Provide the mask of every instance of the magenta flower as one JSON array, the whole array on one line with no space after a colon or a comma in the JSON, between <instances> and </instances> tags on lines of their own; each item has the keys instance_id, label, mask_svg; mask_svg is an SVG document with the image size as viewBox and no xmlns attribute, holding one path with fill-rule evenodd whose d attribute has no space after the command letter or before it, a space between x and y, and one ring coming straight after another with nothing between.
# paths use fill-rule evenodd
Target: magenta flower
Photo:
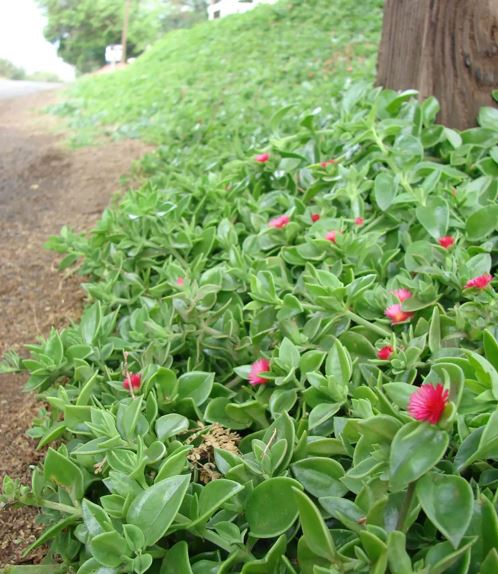
<instances>
[{"instance_id":1,"label":"magenta flower","mask_svg":"<svg viewBox=\"0 0 498 574\"><path fill-rule=\"evenodd\" d=\"M182 286L184 285L184 278L182 277L178 277L176 281L176 284L181 287Z\"/></svg>"},{"instance_id":2,"label":"magenta flower","mask_svg":"<svg viewBox=\"0 0 498 574\"><path fill-rule=\"evenodd\" d=\"M377 353L377 358L381 360L385 360L385 361L389 360L394 351L393 347L389 345L382 347Z\"/></svg>"},{"instance_id":3,"label":"magenta flower","mask_svg":"<svg viewBox=\"0 0 498 574\"><path fill-rule=\"evenodd\" d=\"M325 238L327 240L333 243L336 243L337 236L337 232L335 231L330 231L326 233Z\"/></svg>"},{"instance_id":4,"label":"magenta flower","mask_svg":"<svg viewBox=\"0 0 498 574\"><path fill-rule=\"evenodd\" d=\"M400 303L389 306L385 311L385 315L390 319L392 324L396 324L401 323L410 319L413 315L413 313L408 311L404 311Z\"/></svg>"},{"instance_id":5,"label":"magenta flower","mask_svg":"<svg viewBox=\"0 0 498 574\"><path fill-rule=\"evenodd\" d=\"M267 153L263 153L255 156L255 161L259 163L264 163L268 162L270 158L270 154Z\"/></svg>"},{"instance_id":6,"label":"magenta flower","mask_svg":"<svg viewBox=\"0 0 498 574\"><path fill-rule=\"evenodd\" d=\"M359 226L363 225L365 221L366 220L362 217L357 217L354 219L354 223Z\"/></svg>"},{"instance_id":7,"label":"magenta flower","mask_svg":"<svg viewBox=\"0 0 498 574\"><path fill-rule=\"evenodd\" d=\"M251 385L255 385L264 384L270 381L269 380L261 376L261 374L270 370L270 363L266 358L261 358L254 362L251 366L250 372L248 378Z\"/></svg>"},{"instance_id":8,"label":"magenta flower","mask_svg":"<svg viewBox=\"0 0 498 574\"><path fill-rule=\"evenodd\" d=\"M290 220L290 218L286 215L281 215L276 217L269 221L268 226L274 228L280 229L285 227L285 226L289 224Z\"/></svg>"},{"instance_id":9,"label":"magenta flower","mask_svg":"<svg viewBox=\"0 0 498 574\"><path fill-rule=\"evenodd\" d=\"M321 215L313 213L315 214L311 214L311 218L312 222L316 222L320 220L320 216Z\"/></svg>"},{"instance_id":10,"label":"magenta flower","mask_svg":"<svg viewBox=\"0 0 498 574\"><path fill-rule=\"evenodd\" d=\"M128 390L137 390L140 388L141 384L141 375L138 373L132 373L134 374L129 374L123 382L123 387Z\"/></svg>"},{"instance_id":11,"label":"magenta flower","mask_svg":"<svg viewBox=\"0 0 498 574\"><path fill-rule=\"evenodd\" d=\"M394 290L392 293L396 296L401 303L408 299L412 297L412 293L408 289L402 288L400 289Z\"/></svg>"},{"instance_id":12,"label":"magenta flower","mask_svg":"<svg viewBox=\"0 0 498 574\"><path fill-rule=\"evenodd\" d=\"M455 241L454 237L450 236L443 236L438 239L438 244L443 247L443 248L448 249L454 245Z\"/></svg>"},{"instance_id":13,"label":"magenta flower","mask_svg":"<svg viewBox=\"0 0 498 574\"><path fill-rule=\"evenodd\" d=\"M431 384L423 384L410 396L408 407L408 412L414 419L427 422L431 424L437 424L441 418L446 405L448 403L449 391L444 389L442 383L435 386Z\"/></svg>"},{"instance_id":14,"label":"magenta flower","mask_svg":"<svg viewBox=\"0 0 498 574\"><path fill-rule=\"evenodd\" d=\"M464 288L473 288L482 289L486 288L489 283L493 280L493 276L489 273L485 273L481 275L473 278L467 281Z\"/></svg>"}]
</instances>

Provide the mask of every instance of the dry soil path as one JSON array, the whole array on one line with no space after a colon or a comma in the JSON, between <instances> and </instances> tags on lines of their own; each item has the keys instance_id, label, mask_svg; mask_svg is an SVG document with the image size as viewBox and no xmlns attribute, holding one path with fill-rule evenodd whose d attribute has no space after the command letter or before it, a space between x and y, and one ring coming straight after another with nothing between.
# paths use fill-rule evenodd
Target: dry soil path
<instances>
[{"instance_id":1,"label":"dry soil path","mask_svg":"<svg viewBox=\"0 0 498 574\"><path fill-rule=\"evenodd\" d=\"M0 100L0 356L9 348L22 349L23 344L34 341L40 334L46 334L52 325L59 326L78 316L83 298L77 278L64 279L56 269L56 256L41 247L47 238L58 233L64 224L78 230L88 229L97 219L113 193L120 189L119 177L127 173L133 161L149 150L143 143L136 141L105 142L96 147L72 150L65 145L66 135L59 130L56 119L42 114L40 110L57 99L55 92L41 92L34 95ZM0 481L6 473L28 482L30 467L40 459L25 433L38 408L33 397L23 392L24 376L0 375ZM37 560L37 556L21 559L23 546L34 540L37 530L33 520L35 510L5 508L0 510L0 566Z\"/></svg>"}]
</instances>

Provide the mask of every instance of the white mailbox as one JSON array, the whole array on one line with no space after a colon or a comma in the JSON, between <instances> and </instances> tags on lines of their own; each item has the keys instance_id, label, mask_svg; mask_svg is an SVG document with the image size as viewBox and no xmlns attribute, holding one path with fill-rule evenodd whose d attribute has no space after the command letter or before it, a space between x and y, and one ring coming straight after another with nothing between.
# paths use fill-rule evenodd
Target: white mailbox
<instances>
[{"instance_id":1,"label":"white mailbox","mask_svg":"<svg viewBox=\"0 0 498 574\"><path fill-rule=\"evenodd\" d=\"M117 44L115 45L108 45L105 50L105 59L107 63L115 64L121 62L123 50L121 44Z\"/></svg>"}]
</instances>

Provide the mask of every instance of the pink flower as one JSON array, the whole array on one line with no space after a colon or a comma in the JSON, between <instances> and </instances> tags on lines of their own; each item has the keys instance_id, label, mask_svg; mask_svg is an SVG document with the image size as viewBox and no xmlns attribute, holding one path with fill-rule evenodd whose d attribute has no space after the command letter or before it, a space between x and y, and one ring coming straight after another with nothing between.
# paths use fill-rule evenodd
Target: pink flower
<instances>
[{"instance_id":1,"label":"pink flower","mask_svg":"<svg viewBox=\"0 0 498 574\"><path fill-rule=\"evenodd\" d=\"M266 358L261 358L254 362L251 366L250 372L248 378L251 385L255 385L264 384L270 381L269 380L261 376L261 373L266 372L270 370L270 363Z\"/></svg>"},{"instance_id":2,"label":"pink flower","mask_svg":"<svg viewBox=\"0 0 498 574\"><path fill-rule=\"evenodd\" d=\"M392 292L398 299L401 303L408 299L412 297L412 293L408 289L402 288L401 289L395 290Z\"/></svg>"},{"instance_id":3,"label":"pink flower","mask_svg":"<svg viewBox=\"0 0 498 574\"><path fill-rule=\"evenodd\" d=\"M123 381L123 387L128 390L136 390L140 388L141 384L141 376L138 372L133 374L129 374L127 378Z\"/></svg>"},{"instance_id":4,"label":"pink flower","mask_svg":"<svg viewBox=\"0 0 498 574\"><path fill-rule=\"evenodd\" d=\"M332 165L336 163L334 159L330 159L325 161L320 162L320 166L325 169L330 165Z\"/></svg>"},{"instance_id":5,"label":"pink flower","mask_svg":"<svg viewBox=\"0 0 498 574\"><path fill-rule=\"evenodd\" d=\"M454 245L455 241L454 237L450 236L443 236L438 239L438 244L443 247L443 248L448 249Z\"/></svg>"},{"instance_id":6,"label":"pink flower","mask_svg":"<svg viewBox=\"0 0 498 574\"><path fill-rule=\"evenodd\" d=\"M181 287L182 286L184 285L184 278L182 277L178 277L176 281L176 284Z\"/></svg>"},{"instance_id":7,"label":"pink flower","mask_svg":"<svg viewBox=\"0 0 498 574\"><path fill-rule=\"evenodd\" d=\"M320 215L318 214L311 214L311 218L312 222L316 222L320 220Z\"/></svg>"},{"instance_id":8,"label":"pink flower","mask_svg":"<svg viewBox=\"0 0 498 574\"><path fill-rule=\"evenodd\" d=\"M429 422L430 424L434 424L438 423L448 402L449 391L444 389L442 383L435 386L431 384L422 384L411 396L408 405L408 413L416 420Z\"/></svg>"},{"instance_id":9,"label":"pink flower","mask_svg":"<svg viewBox=\"0 0 498 574\"><path fill-rule=\"evenodd\" d=\"M481 275L473 278L467 281L464 288L475 288L482 289L486 288L489 283L493 280L493 276L489 273L485 273Z\"/></svg>"},{"instance_id":10,"label":"pink flower","mask_svg":"<svg viewBox=\"0 0 498 574\"><path fill-rule=\"evenodd\" d=\"M335 231L330 231L326 233L325 238L325 239L334 243L336 243L337 236L337 232Z\"/></svg>"},{"instance_id":11,"label":"pink flower","mask_svg":"<svg viewBox=\"0 0 498 574\"><path fill-rule=\"evenodd\" d=\"M255 156L255 161L259 163L267 163L270 158L270 154L266 153L263 153Z\"/></svg>"},{"instance_id":12,"label":"pink flower","mask_svg":"<svg viewBox=\"0 0 498 574\"><path fill-rule=\"evenodd\" d=\"M413 313L408 311L404 311L400 303L399 304L395 304L388 307L385 311L385 315L390 319L392 324L397 324L409 320L413 315Z\"/></svg>"},{"instance_id":13,"label":"pink flower","mask_svg":"<svg viewBox=\"0 0 498 574\"><path fill-rule=\"evenodd\" d=\"M394 351L393 347L389 345L382 347L377 353L377 358L381 360L385 360L385 361L389 360Z\"/></svg>"},{"instance_id":14,"label":"pink flower","mask_svg":"<svg viewBox=\"0 0 498 574\"><path fill-rule=\"evenodd\" d=\"M268 226L274 228L276 228L280 229L285 227L290 222L290 218L286 215L281 215L276 217L269 221Z\"/></svg>"},{"instance_id":15,"label":"pink flower","mask_svg":"<svg viewBox=\"0 0 498 574\"><path fill-rule=\"evenodd\" d=\"M363 217L356 217L354 221L355 224L360 226L364 224L365 221Z\"/></svg>"}]
</instances>

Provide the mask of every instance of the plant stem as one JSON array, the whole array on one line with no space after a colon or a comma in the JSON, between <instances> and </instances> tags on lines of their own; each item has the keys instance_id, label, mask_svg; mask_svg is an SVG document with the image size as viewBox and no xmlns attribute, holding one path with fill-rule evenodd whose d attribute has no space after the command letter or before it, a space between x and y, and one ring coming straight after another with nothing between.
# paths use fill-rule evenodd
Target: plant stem
<instances>
[{"instance_id":1,"label":"plant stem","mask_svg":"<svg viewBox=\"0 0 498 574\"><path fill-rule=\"evenodd\" d=\"M72 514L76 516L82 516L82 513L80 509L65 504L52 501L48 500L43 500L41 504L43 507L59 511L65 513Z\"/></svg>"},{"instance_id":2,"label":"plant stem","mask_svg":"<svg viewBox=\"0 0 498 574\"><path fill-rule=\"evenodd\" d=\"M369 329L370 329L380 335L386 337L391 336L391 332L383 327L374 324L364 319L360 316L356 314L351 311L346 311L345 316L349 317L352 321Z\"/></svg>"},{"instance_id":3,"label":"plant stem","mask_svg":"<svg viewBox=\"0 0 498 574\"><path fill-rule=\"evenodd\" d=\"M405 532L406 526L406 522L409 514L409 510L412 502L415 491L415 482L411 482L408 486L403 502L398 519L397 523L396 530L403 532Z\"/></svg>"},{"instance_id":4,"label":"plant stem","mask_svg":"<svg viewBox=\"0 0 498 574\"><path fill-rule=\"evenodd\" d=\"M382 140L373 126L372 125L371 132L371 133L375 141L375 142L381 151L384 155L388 155L388 151Z\"/></svg>"}]
</instances>

